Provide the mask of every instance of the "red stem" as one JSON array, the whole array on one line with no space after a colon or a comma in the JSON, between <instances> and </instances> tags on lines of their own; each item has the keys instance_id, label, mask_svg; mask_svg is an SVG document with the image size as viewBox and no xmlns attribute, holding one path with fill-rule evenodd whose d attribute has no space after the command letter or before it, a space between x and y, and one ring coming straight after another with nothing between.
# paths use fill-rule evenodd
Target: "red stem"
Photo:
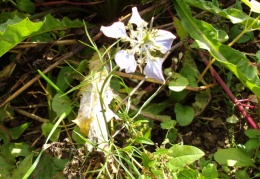
<instances>
[{"instance_id":1,"label":"red stem","mask_svg":"<svg viewBox=\"0 0 260 179\"><path fill-rule=\"evenodd\" d=\"M214 69L215 68L211 67L215 78L222 87L224 90L228 95L233 102L237 107L246 120L253 129L259 129L259 127L255 122L245 110L243 106L237 99L230 90L218 74ZM199 50L198 51L198 52L203 62L207 65L209 64L209 63L203 53Z\"/></svg>"}]
</instances>

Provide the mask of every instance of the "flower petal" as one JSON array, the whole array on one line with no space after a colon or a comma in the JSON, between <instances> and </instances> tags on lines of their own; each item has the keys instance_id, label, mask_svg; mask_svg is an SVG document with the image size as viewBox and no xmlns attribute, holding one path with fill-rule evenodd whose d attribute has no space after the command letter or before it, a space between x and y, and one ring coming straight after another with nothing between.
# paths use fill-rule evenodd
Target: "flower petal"
<instances>
[{"instance_id":1,"label":"flower petal","mask_svg":"<svg viewBox=\"0 0 260 179\"><path fill-rule=\"evenodd\" d=\"M120 52L119 50L115 56L115 60L116 64L121 68L118 70L122 71L121 70L125 69L126 74L127 73L131 73L135 72L137 65L134 55L129 53L125 50L120 50Z\"/></svg>"},{"instance_id":2,"label":"flower petal","mask_svg":"<svg viewBox=\"0 0 260 179\"><path fill-rule=\"evenodd\" d=\"M146 65L144 69L144 73L147 77L152 78L154 78L158 80L159 81L164 82L165 80L162 73L162 59L160 58L156 58L156 60L148 59L147 65Z\"/></svg>"},{"instance_id":3,"label":"flower petal","mask_svg":"<svg viewBox=\"0 0 260 179\"><path fill-rule=\"evenodd\" d=\"M139 14L137 9L138 8L134 7L132 9L132 15L129 21L130 23L138 25L136 26L138 27L142 27L146 26L145 27L147 26L147 22L144 21Z\"/></svg>"},{"instance_id":4,"label":"flower petal","mask_svg":"<svg viewBox=\"0 0 260 179\"><path fill-rule=\"evenodd\" d=\"M108 37L113 38L120 38L127 37L127 35L124 23L120 22L116 22L114 23L110 26L101 26L101 29L100 29L104 34L105 35Z\"/></svg>"},{"instance_id":5,"label":"flower petal","mask_svg":"<svg viewBox=\"0 0 260 179\"><path fill-rule=\"evenodd\" d=\"M155 45L159 47L161 49L157 49L161 51L161 53L165 54L167 51L171 49L171 47L173 40L177 37L171 33L171 32L163 30L158 30L156 34L155 35L154 42L155 40Z\"/></svg>"}]
</instances>

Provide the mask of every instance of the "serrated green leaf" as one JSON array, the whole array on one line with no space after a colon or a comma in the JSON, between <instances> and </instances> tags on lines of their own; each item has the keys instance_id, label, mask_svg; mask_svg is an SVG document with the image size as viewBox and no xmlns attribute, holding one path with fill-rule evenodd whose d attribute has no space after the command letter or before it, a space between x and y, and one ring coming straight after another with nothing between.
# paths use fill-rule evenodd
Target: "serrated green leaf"
<instances>
[{"instance_id":1,"label":"serrated green leaf","mask_svg":"<svg viewBox=\"0 0 260 179\"><path fill-rule=\"evenodd\" d=\"M227 68L241 80L243 84L251 90L260 98L260 81L258 76L256 67L251 64L244 54L226 45L221 44L218 40L218 31L211 25L203 21L194 19L188 6L180 0L175 0L177 1L173 1L174 5L184 27L194 40L199 44L200 48L206 49L210 52L212 56L214 56L217 61Z\"/></svg>"},{"instance_id":2,"label":"serrated green leaf","mask_svg":"<svg viewBox=\"0 0 260 179\"><path fill-rule=\"evenodd\" d=\"M58 30L62 30L68 28L75 28L80 27L82 26L82 22L78 20L72 21L65 17L64 19L60 20L56 19L50 15L46 15L48 16L45 16L44 20L40 22L33 22L28 18L22 19L18 17L13 18L15 19L9 20L5 23L0 25L0 57L7 52L16 45L24 40L29 37L47 32Z\"/></svg>"},{"instance_id":3,"label":"serrated green leaf","mask_svg":"<svg viewBox=\"0 0 260 179\"><path fill-rule=\"evenodd\" d=\"M170 170L174 170L173 171L181 169L187 165L191 164L205 155L204 152L197 148L192 146L184 145L174 145L169 149L168 150L168 155L172 157L169 162L168 161L166 165Z\"/></svg>"},{"instance_id":4,"label":"serrated green leaf","mask_svg":"<svg viewBox=\"0 0 260 179\"><path fill-rule=\"evenodd\" d=\"M231 148L227 149L221 149L217 151L214 155L214 158L220 165L235 166L245 167L254 166L254 164L250 155L241 150L242 149L236 148Z\"/></svg>"},{"instance_id":5,"label":"serrated green leaf","mask_svg":"<svg viewBox=\"0 0 260 179\"><path fill-rule=\"evenodd\" d=\"M174 109L174 111L176 115L176 119L179 124L179 125L184 126L185 126L189 125L192 121L194 117L195 113L192 107L183 105L179 103L176 103Z\"/></svg>"}]
</instances>

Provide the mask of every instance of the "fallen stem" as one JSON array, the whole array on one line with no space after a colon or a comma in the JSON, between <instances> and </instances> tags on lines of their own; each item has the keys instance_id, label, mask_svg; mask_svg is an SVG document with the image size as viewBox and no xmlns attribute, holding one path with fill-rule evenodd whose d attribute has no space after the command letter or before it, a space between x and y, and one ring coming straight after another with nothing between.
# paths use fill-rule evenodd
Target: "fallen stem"
<instances>
[{"instance_id":1,"label":"fallen stem","mask_svg":"<svg viewBox=\"0 0 260 179\"><path fill-rule=\"evenodd\" d=\"M236 105L240 112L244 117L249 124L253 129L259 129L259 127L246 111L243 106L239 101L233 94L230 89L229 89L225 83L221 78L218 73L214 70L212 66L211 67L211 68L213 72L214 76L217 81L222 87L227 94L235 105ZM209 64L208 60L206 58L200 49L199 51L198 49L198 54L199 54L203 62L207 65Z\"/></svg>"}]
</instances>

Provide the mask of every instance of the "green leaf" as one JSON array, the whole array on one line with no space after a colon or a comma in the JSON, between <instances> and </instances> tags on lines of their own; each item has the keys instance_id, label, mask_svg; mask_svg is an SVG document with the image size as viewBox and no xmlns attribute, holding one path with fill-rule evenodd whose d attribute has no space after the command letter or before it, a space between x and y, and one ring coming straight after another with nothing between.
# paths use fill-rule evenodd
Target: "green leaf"
<instances>
[{"instance_id":1,"label":"green leaf","mask_svg":"<svg viewBox=\"0 0 260 179\"><path fill-rule=\"evenodd\" d=\"M44 154L40 161L35 170L32 174L30 178L45 179L57 178L61 179L64 177L60 176L60 175L65 167L65 166L68 161L69 160L63 159L58 159L47 154Z\"/></svg>"},{"instance_id":2,"label":"green leaf","mask_svg":"<svg viewBox=\"0 0 260 179\"><path fill-rule=\"evenodd\" d=\"M11 155L16 156L14 157L21 156L27 156L31 153L29 145L25 143L10 143L10 146L9 147Z\"/></svg>"},{"instance_id":3,"label":"green leaf","mask_svg":"<svg viewBox=\"0 0 260 179\"><path fill-rule=\"evenodd\" d=\"M26 18L22 19L18 17L16 17L13 19L9 20L3 24L0 25L0 57L7 52L16 45L24 40L29 37L47 32L66 29L67 28L77 28L82 26L82 22L78 20L72 21L65 17L65 18L60 21L61 20L56 19L50 15L46 15L48 16L45 16L44 20L39 22L33 22L28 19L30 18Z\"/></svg>"},{"instance_id":4,"label":"green leaf","mask_svg":"<svg viewBox=\"0 0 260 179\"><path fill-rule=\"evenodd\" d=\"M57 116L61 116L64 113L66 113L67 116L71 111L72 110L71 103L70 99L65 95L63 95L59 93L58 93L54 96L53 100L52 105L53 110L56 112Z\"/></svg>"},{"instance_id":5,"label":"green leaf","mask_svg":"<svg viewBox=\"0 0 260 179\"><path fill-rule=\"evenodd\" d=\"M260 130L250 129L249 129L245 131L245 135L249 137L250 138L256 138L260 140Z\"/></svg>"},{"instance_id":6,"label":"green leaf","mask_svg":"<svg viewBox=\"0 0 260 179\"><path fill-rule=\"evenodd\" d=\"M64 67L60 70L57 80L56 84L59 89L63 92L65 92L65 90L69 87L71 82L72 82L73 78L69 75L74 71L70 66L65 66L67 67Z\"/></svg>"},{"instance_id":7,"label":"green leaf","mask_svg":"<svg viewBox=\"0 0 260 179\"><path fill-rule=\"evenodd\" d=\"M234 25L234 26L230 28L229 35L231 41L235 39L244 29L246 27L242 27L238 25ZM244 43L254 39L254 34L251 30L250 32L245 33L242 37L237 40L236 43Z\"/></svg>"},{"instance_id":8,"label":"green leaf","mask_svg":"<svg viewBox=\"0 0 260 179\"><path fill-rule=\"evenodd\" d=\"M250 7L252 12L260 13L260 3L258 1L254 0L249 1L247 0L242 0L246 5Z\"/></svg>"},{"instance_id":9,"label":"green leaf","mask_svg":"<svg viewBox=\"0 0 260 179\"><path fill-rule=\"evenodd\" d=\"M197 171L199 170L187 169L183 169L183 170L179 172L177 176L178 176L178 179L198 179L199 172Z\"/></svg>"},{"instance_id":10,"label":"green leaf","mask_svg":"<svg viewBox=\"0 0 260 179\"><path fill-rule=\"evenodd\" d=\"M250 178L246 170L238 170L237 172L236 170L235 177L238 179L251 179L251 176Z\"/></svg>"},{"instance_id":11,"label":"green leaf","mask_svg":"<svg viewBox=\"0 0 260 179\"><path fill-rule=\"evenodd\" d=\"M1 178L5 179L12 178L11 175L11 170L15 168L15 165L10 164L6 159L6 156L4 157L0 155L0 170Z\"/></svg>"},{"instance_id":12,"label":"green leaf","mask_svg":"<svg viewBox=\"0 0 260 179\"><path fill-rule=\"evenodd\" d=\"M147 154L143 153L142 154L141 159L142 157L142 163L145 168L149 168L154 166L155 162L155 160L150 159L150 158Z\"/></svg>"},{"instance_id":13,"label":"green leaf","mask_svg":"<svg viewBox=\"0 0 260 179\"><path fill-rule=\"evenodd\" d=\"M42 132L45 137L47 137L53 128L54 126L54 124L46 122L42 124ZM62 128L57 127L59 128L56 128L54 132L50 138L50 139L52 142L56 142L58 141L61 129Z\"/></svg>"},{"instance_id":14,"label":"green leaf","mask_svg":"<svg viewBox=\"0 0 260 179\"><path fill-rule=\"evenodd\" d=\"M215 14L226 18L231 20L232 23L243 23L245 24L248 19L250 23L255 19L249 17L247 14L242 11L238 9L232 8L225 9L223 10L213 4L212 2L203 0L195 0L197 1L191 0L185 0L183 1L191 5L209 12L211 12Z\"/></svg>"},{"instance_id":15,"label":"green leaf","mask_svg":"<svg viewBox=\"0 0 260 179\"><path fill-rule=\"evenodd\" d=\"M154 142L151 140L147 138L143 137L137 137L135 140L136 143L145 144L150 145L154 145Z\"/></svg>"},{"instance_id":16,"label":"green leaf","mask_svg":"<svg viewBox=\"0 0 260 179\"><path fill-rule=\"evenodd\" d=\"M220 165L235 166L245 167L254 166L254 164L251 158L251 156L240 149L238 148L231 148L227 149L221 149L217 151L214 155L214 158Z\"/></svg>"},{"instance_id":17,"label":"green leaf","mask_svg":"<svg viewBox=\"0 0 260 179\"><path fill-rule=\"evenodd\" d=\"M189 125L192 121L194 117L195 113L192 107L183 105L179 103L176 103L174 109L175 114L176 112L176 119L179 124L179 125L184 126L185 126Z\"/></svg>"},{"instance_id":18,"label":"green leaf","mask_svg":"<svg viewBox=\"0 0 260 179\"><path fill-rule=\"evenodd\" d=\"M189 83L188 79L177 73L174 73L171 77L171 79L169 83L169 89L173 91L179 92L185 89L186 87Z\"/></svg>"},{"instance_id":19,"label":"green leaf","mask_svg":"<svg viewBox=\"0 0 260 179\"><path fill-rule=\"evenodd\" d=\"M28 128L30 123L25 123L21 125L10 129L8 129L13 139L18 139L23 132Z\"/></svg>"},{"instance_id":20,"label":"green leaf","mask_svg":"<svg viewBox=\"0 0 260 179\"><path fill-rule=\"evenodd\" d=\"M34 14L35 8L34 2L33 4L30 0L18 0L17 5L18 9L20 9L22 11L27 12L32 14L33 12Z\"/></svg>"},{"instance_id":21,"label":"green leaf","mask_svg":"<svg viewBox=\"0 0 260 179\"><path fill-rule=\"evenodd\" d=\"M174 19L174 26L176 29L177 33L181 40L186 39L184 38L188 37L188 33L186 31L183 27L180 21L177 17L174 17L173 21Z\"/></svg>"},{"instance_id":22,"label":"green leaf","mask_svg":"<svg viewBox=\"0 0 260 179\"><path fill-rule=\"evenodd\" d=\"M202 176L206 177L204 178L207 179L217 179L218 177L218 173L217 168L216 166L212 164L208 164L207 166L202 169Z\"/></svg>"},{"instance_id":23,"label":"green leaf","mask_svg":"<svg viewBox=\"0 0 260 179\"><path fill-rule=\"evenodd\" d=\"M207 106L210 101L211 97L211 95L210 90L206 90L204 91L200 91L200 92L196 94L195 101L192 105L196 115L198 115L202 112L204 111L204 110Z\"/></svg>"},{"instance_id":24,"label":"green leaf","mask_svg":"<svg viewBox=\"0 0 260 179\"><path fill-rule=\"evenodd\" d=\"M255 149L260 146L260 140L258 139L252 138L254 139L249 139L245 144L247 152L248 151L253 151L251 150Z\"/></svg>"},{"instance_id":25,"label":"green leaf","mask_svg":"<svg viewBox=\"0 0 260 179\"><path fill-rule=\"evenodd\" d=\"M23 160L20 164L13 172L12 178L22 178L29 169L31 167L34 154L32 153L30 154L24 159Z\"/></svg>"},{"instance_id":26,"label":"green leaf","mask_svg":"<svg viewBox=\"0 0 260 179\"><path fill-rule=\"evenodd\" d=\"M233 114L233 115L227 118L226 121L229 123L234 124L238 122L239 120L237 116Z\"/></svg>"},{"instance_id":27,"label":"green leaf","mask_svg":"<svg viewBox=\"0 0 260 179\"><path fill-rule=\"evenodd\" d=\"M176 121L174 120L163 120L160 125L162 129L170 129L175 127L176 123Z\"/></svg>"},{"instance_id":28,"label":"green leaf","mask_svg":"<svg viewBox=\"0 0 260 179\"><path fill-rule=\"evenodd\" d=\"M260 81L258 76L256 67L251 64L244 54L226 45L221 44L218 39L218 31L211 25L203 21L194 19L188 6L180 0L175 0L177 1L173 1L174 5L183 25L183 26L190 35L198 44L200 48L208 50L215 59L224 66L229 69L232 73L236 75L239 80L259 97L260 97Z\"/></svg>"},{"instance_id":29,"label":"green leaf","mask_svg":"<svg viewBox=\"0 0 260 179\"><path fill-rule=\"evenodd\" d=\"M166 163L167 168L168 168L171 170L178 170L183 168L187 165L191 164L202 157L203 155L204 157L204 152L197 148L192 146L184 145L174 145L169 149L168 150L168 155L172 157L169 162Z\"/></svg>"}]
</instances>

